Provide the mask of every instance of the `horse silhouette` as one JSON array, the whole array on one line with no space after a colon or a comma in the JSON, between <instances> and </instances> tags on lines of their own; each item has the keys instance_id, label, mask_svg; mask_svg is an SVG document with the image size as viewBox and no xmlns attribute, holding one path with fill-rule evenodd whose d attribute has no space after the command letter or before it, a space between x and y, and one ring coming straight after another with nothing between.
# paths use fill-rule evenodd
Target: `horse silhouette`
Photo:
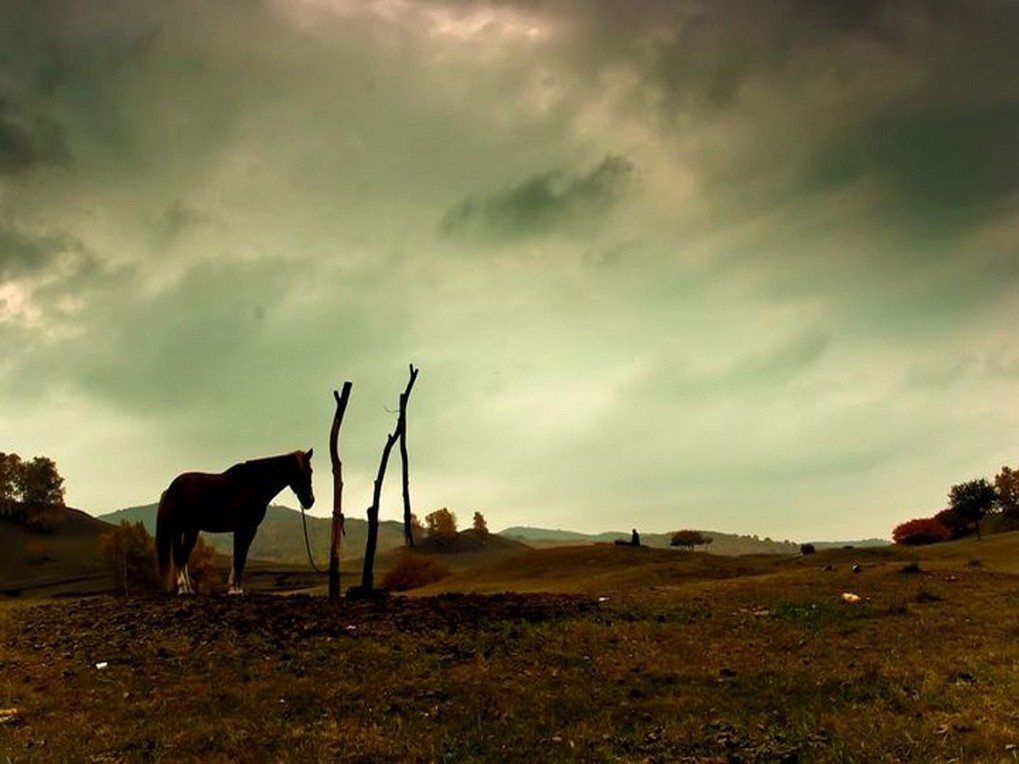
<instances>
[{"instance_id":1,"label":"horse silhouette","mask_svg":"<svg viewBox=\"0 0 1019 764\"><path fill-rule=\"evenodd\" d=\"M176 568L178 594L194 594L186 564L201 532L233 532L233 556L229 581L229 594L243 594L241 580L249 547L272 499L287 485L293 490L304 508L310 508L314 503L310 449L236 464L222 473L187 472L176 477L162 494L157 513L156 532L157 561L162 588L168 592L172 587L173 573Z\"/></svg>"}]
</instances>

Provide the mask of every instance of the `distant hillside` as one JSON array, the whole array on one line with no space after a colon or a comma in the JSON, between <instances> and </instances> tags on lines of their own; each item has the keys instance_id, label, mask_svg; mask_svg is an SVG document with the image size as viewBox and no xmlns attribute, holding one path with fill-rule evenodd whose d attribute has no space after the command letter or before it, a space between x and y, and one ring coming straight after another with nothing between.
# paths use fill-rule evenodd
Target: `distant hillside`
<instances>
[{"instance_id":1,"label":"distant hillside","mask_svg":"<svg viewBox=\"0 0 1019 764\"><path fill-rule=\"evenodd\" d=\"M569 530L544 528L527 526L514 526L500 531L499 535L515 539L542 541L562 541L587 543L600 542L609 542L618 539L630 539L630 533L616 532L605 532L597 534L586 534Z\"/></svg>"},{"instance_id":2,"label":"distant hillside","mask_svg":"<svg viewBox=\"0 0 1019 764\"><path fill-rule=\"evenodd\" d=\"M307 555L300 511L277 505L269 506L266 518L259 527L249 553L249 558L293 565L307 565ZM307 515L309 541L316 564L320 567L327 565L331 531L331 519ZM363 557L367 533L367 520L345 517L346 535L342 539L341 558L347 560ZM123 521L142 522L151 535L155 533L156 504L142 506L126 508L101 516L100 519L115 525ZM379 527L378 552L403 546L403 525L396 521L382 521ZM203 539L223 554L232 555L232 534L203 533Z\"/></svg>"},{"instance_id":3,"label":"distant hillside","mask_svg":"<svg viewBox=\"0 0 1019 764\"><path fill-rule=\"evenodd\" d=\"M629 540L632 535L628 532L616 531L588 534L568 530L523 526L517 526L503 529L499 535L523 541L535 548L544 548L610 542L620 539ZM718 555L771 554L799 554L799 544L789 540L780 541L749 535L730 534L716 531L704 530L699 531L712 539L712 543L702 550ZM848 546L859 547L884 546L891 542L885 540L873 538L854 541L832 541L812 542L817 550ZM669 548L672 533L646 533L640 532L642 545L654 548Z\"/></svg>"},{"instance_id":4,"label":"distant hillside","mask_svg":"<svg viewBox=\"0 0 1019 764\"><path fill-rule=\"evenodd\" d=\"M105 591L112 587L106 564L100 553L99 538L112 526L77 509L67 508L61 522L50 532L35 531L19 523L0 520L0 594L17 595L23 592L44 593L50 588L56 588L66 593L74 592L83 594Z\"/></svg>"},{"instance_id":5,"label":"distant hillside","mask_svg":"<svg viewBox=\"0 0 1019 764\"><path fill-rule=\"evenodd\" d=\"M876 538L868 538L870 539L839 541L819 541L811 542L818 551L825 549L838 549L850 546L856 548L889 546L892 541Z\"/></svg>"},{"instance_id":6,"label":"distant hillside","mask_svg":"<svg viewBox=\"0 0 1019 764\"><path fill-rule=\"evenodd\" d=\"M618 539L629 540L632 535L628 532L613 531L594 534L584 534L571 531L526 527L506 528L500 535L521 540L537 548L611 542ZM756 536L732 534L705 530L701 533L712 539L712 543L703 549L711 554L732 556L750 554L799 554L799 545L790 541L774 541L770 538L760 539ZM640 533L642 545L654 548L670 548L671 533Z\"/></svg>"}]
</instances>

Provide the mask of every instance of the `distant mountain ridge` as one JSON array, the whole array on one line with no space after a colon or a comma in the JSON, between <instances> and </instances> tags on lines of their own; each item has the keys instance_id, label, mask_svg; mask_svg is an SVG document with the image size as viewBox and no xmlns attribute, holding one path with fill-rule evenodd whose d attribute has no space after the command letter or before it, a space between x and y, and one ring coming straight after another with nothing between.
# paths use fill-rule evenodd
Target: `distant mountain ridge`
<instances>
[{"instance_id":1,"label":"distant mountain ridge","mask_svg":"<svg viewBox=\"0 0 1019 764\"><path fill-rule=\"evenodd\" d=\"M613 542L620 539L627 540L632 536L629 532L615 531L587 534L568 530L523 526L513 526L500 531L500 535L524 541L536 547ZM777 541L766 537L762 539L753 535L732 534L707 530L700 531L712 539L712 543L703 549L714 554L733 556L747 554L797 554L800 550L799 543L787 540ZM867 539L855 541L812 542L817 550L847 546L882 546L891 543L880 539ZM670 547L671 533L640 533L641 543L650 547L661 548Z\"/></svg>"}]
</instances>

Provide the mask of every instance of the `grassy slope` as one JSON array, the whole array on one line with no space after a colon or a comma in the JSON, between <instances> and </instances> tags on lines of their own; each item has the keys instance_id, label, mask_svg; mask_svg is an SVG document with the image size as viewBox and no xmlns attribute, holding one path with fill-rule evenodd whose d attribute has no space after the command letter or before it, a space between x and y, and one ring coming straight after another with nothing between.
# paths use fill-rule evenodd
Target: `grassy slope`
<instances>
[{"instance_id":1,"label":"grassy slope","mask_svg":"<svg viewBox=\"0 0 1019 764\"><path fill-rule=\"evenodd\" d=\"M107 590L112 584L99 549L99 537L112 526L79 510L68 508L65 520L51 533L42 533L11 522L0 522L0 591L14 593L28 588L44 594L59 591L63 593L83 593Z\"/></svg>"},{"instance_id":2,"label":"grassy slope","mask_svg":"<svg viewBox=\"0 0 1019 764\"><path fill-rule=\"evenodd\" d=\"M534 552L449 581L595 592L607 596L397 598L383 605L345 603L335 609L316 599L96 600L0 610L0 707L18 707L21 720L0 736L0 756L62 760L68 757L231 760L256 757L269 760L432 761L518 760L735 761L1011 761L1019 736L1015 699L1019 695L1019 533L919 549L833 550L806 557L737 559L602 547ZM854 607L840 602L842 591L857 591L865 600ZM923 572L904 575L904 564L917 559ZM95 660L109 660L109 669L96 671Z\"/></svg>"}]
</instances>

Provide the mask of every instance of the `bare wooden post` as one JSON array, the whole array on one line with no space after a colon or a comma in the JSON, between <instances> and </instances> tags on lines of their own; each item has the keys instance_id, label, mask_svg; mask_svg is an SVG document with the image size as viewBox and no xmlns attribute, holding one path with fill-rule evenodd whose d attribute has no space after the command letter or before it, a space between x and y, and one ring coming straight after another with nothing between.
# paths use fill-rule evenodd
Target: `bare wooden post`
<instances>
[{"instance_id":1,"label":"bare wooden post","mask_svg":"<svg viewBox=\"0 0 1019 764\"><path fill-rule=\"evenodd\" d=\"M392 448L402 436L405 421L401 413L394 431L388 436L384 446L376 479L374 485L372 505L368 508L368 530L362 576L361 595L371 596L374 586L373 569L378 537L378 515L385 472ZM407 400L417 376L418 370L411 365L409 382L400 398L401 412L405 410ZM405 482L405 511L409 501ZM409 530L409 510L406 521Z\"/></svg>"},{"instance_id":2,"label":"bare wooden post","mask_svg":"<svg viewBox=\"0 0 1019 764\"><path fill-rule=\"evenodd\" d=\"M339 600L339 546L340 536L344 534L344 518L342 510L342 493L343 489L342 470L338 444L339 433L352 386L351 381L345 381L341 393L333 391L336 407L330 433L330 455L333 478L333 507L328 579L329 583L329 600L335 602Z\"/></svg>"},{"instance_id":3,"label":"bare wooden post","mask_svg":"<svg viewBox=\"0 0 1019 764\"><path fill-rule=\"evenodd\" d=\"M378 519L381 491L388 460L392 449L399 437L399 427L392 434L388 436L383 450L377 475L375 480L372 505L367 509L368 525L366 547L362 574L361 595L370 596L374 588L373 569L378 537Z\"/></svg>"},{"instance_id":4,"label":"bare wooden post","mask_svg":"<svg viewBox=\"0 0 1019 764\"><path fill-rule=\"evenodd\" d=\"M412 388L417 377L418 371L411 363L409 367L410 377L407 387L400 397L399 402L399 414L398 429L400 433L400 450L402 466L402 480L404 515L404 528L406 544L410 547L414 546L413 534L411 524L411 504L409 490L409 471L408 454L406 442L407 430L406 407Z\"/></svg>"}]
</instances>

